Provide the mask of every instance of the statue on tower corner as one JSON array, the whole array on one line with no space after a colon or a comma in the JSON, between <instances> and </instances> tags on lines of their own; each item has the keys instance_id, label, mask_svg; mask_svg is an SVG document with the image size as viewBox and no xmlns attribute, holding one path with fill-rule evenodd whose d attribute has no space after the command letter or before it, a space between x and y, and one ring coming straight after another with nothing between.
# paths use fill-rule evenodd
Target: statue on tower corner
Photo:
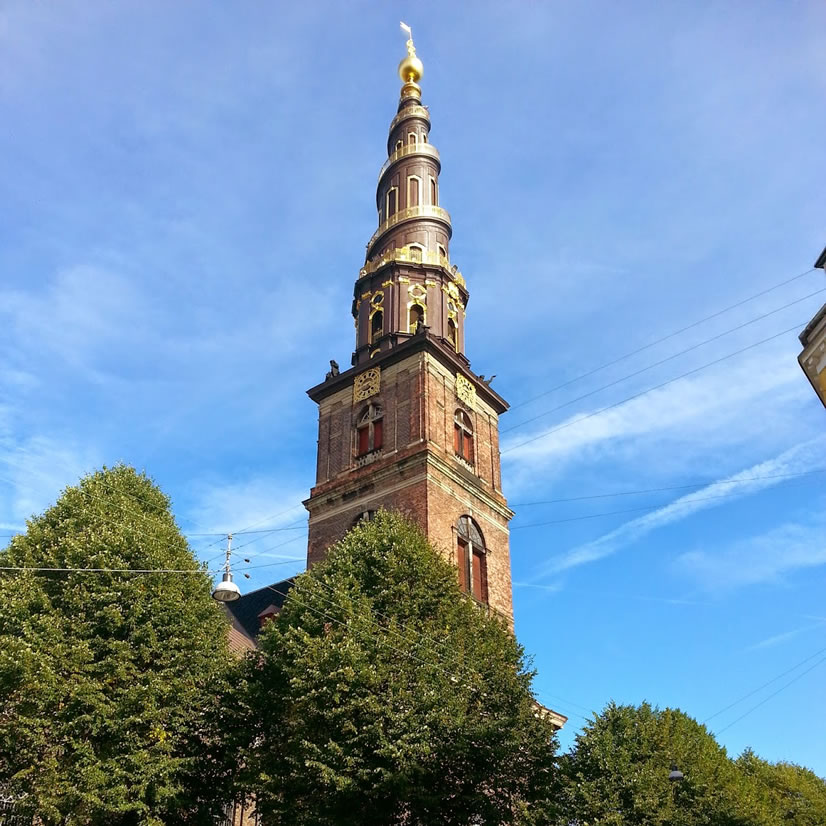
<instances>
[{"instance_id":1,"label":"statue on tower corner","mask_svg":"<svg viewBox=\"0 0 826 826\"><path fill-rule=\"evenodd\" d=\"M331 369L326 373L325 377L325 381L334 378L340 374L340 369L338 363L334 360L330 359L330 365Z\"/></svg>"}]
</instances>

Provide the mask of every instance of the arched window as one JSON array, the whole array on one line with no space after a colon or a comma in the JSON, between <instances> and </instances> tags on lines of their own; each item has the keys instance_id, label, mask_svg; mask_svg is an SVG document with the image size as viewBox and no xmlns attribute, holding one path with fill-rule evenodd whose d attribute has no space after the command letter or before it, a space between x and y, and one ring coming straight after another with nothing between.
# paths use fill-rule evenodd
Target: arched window
<instances>
[{"instance_id":1,"label":"arched window","mask_svg":"<svg viewBox=\"0 0 826 826\"><path fill-rule=\"evenodd\" d=\"M471 420L468 414L463 410L460 409L455 412L454 421L454 450L457 456L472 465L474 460L474 452L473 429Z\"/></svg>"},{"instance_id":2,"label":"arched window","mask_svg":"<svg viewBox=\"0 0 826 826\"><path fill-rule=\"evenodd\" d=\"M403 148L403 141L400 139L398 139L395 146L395 150L397 151Z\"/></svg>"},{"instance_id":3,"label":"arched window","mask_svg":"<svg viewBox=\"0 0 826 826\"><path fill-rule=\"evenodd\" d=\"M436 179L430 176L430 203L433 205L438 205L438 191Z\"/></svg>"},{"instance_id":4,"label":"arched window","mask_svg":"<svg viewBox=\"0 0 826 826\"><path fill-rule=\"evenodd\" d=\"M422 141L423 143L427 143L428 142L428 138L427 133L423 133L422 136Z\"/></svg>"},{"instance_id":5,"label":"arched window","mask_svg":"<svg viewBox=\"0 0 826 826\"><path fill-rule=\"evenodd\" d=\"M366 408L359 417L356 430L356 455L360 456L381 449L383 444L383 410L378 404L372 403Z\"/></svg>"},{"instance_id":6,"label":"arched window","mask_svg":"<svg viewBox=\"0 0 826 826\"><path fill-rule=\"evenodd\" d=\"M357 515L353 522L353 527L354 527L363 521L371 521L374 519L377 512L376 510L365 510Z\"/></svg>"},{"instance_id":7,"label":"arched window","mask_svg":"<svg viewBox=\"0 0 826 826\"><path fill-rule=\"evenodd\" d=\"M443 244L438 244L437 246L439 254L442 258L446 259L448 258L446 249Z\"/></svg>"},{"instance_id":8,"label":"arched window","mask_svg":"<svg viewBox=\"0 0 826 826\"><path fill-rule=\"evenodd\" d=\"M470 516L461 516L458 522L457 531L457 562L460 586L462 590L470 594L477 600L484 603L488 603L488 592L486 554L484 539L477 523Z\"/></svg>"},{"instance_id":9,"label":"arched window","mask_svg":"<svg viewBox=\"0 0 826 826\"><path fill-rule=\"evenodd\" d=\"M425 312L423 307L418 304L411 304L409 311L409 319L408 332L414 334L418 332L419 324L425 325Z\"/></svg>"},{"instance_id":10,"label":"arched window","mask_svg":"<svg viewBox=\"0 0 826 826\"><path fill-rule=\"evenodd\" d=\"M421 199L421 179L417 176L408 176L408 201L407 206L410 207L419 206Z\"/></svg>"},{"instance_id":11,"label":"arched window","mask_svg":"<svg viewBox=\"0 0 826 826\"><path fill-rule=\"evenodd\" d=\"M456 324L453 319L448 319L447 326L447 336L454 349L458 351L458 346L457 329Z\"/></svg>"},{"instance_id":12,"label":"arched window","mask_svg":"<svg viewBox=\"0 0 826 826\"><path fill-rule=\"evenodd\" d=\"M410 258L413 262L421 262L423 257L423 253L424 251L423 247L417 244L408 245L409 250Z\"/></svg>"},{"instance_id":13,"label":"arched window","mask_svg":"<svg viewBox=\"0 0 826 826\"><path fill-rule=\"evenodd\" d=\"M386 198L386 219L388 219L397 213L398 207L398 190L396 187L392 187L388 192Z\"/></svg>"},{"instance_id":14,"label":"arched window","mask_svg":"<svg viewBox=\"0 0 826 826\"><path fill-rule=\"evenodd\" d=\"M370 344L374 343L383 333L383 311L379 309L373 312L370 319Z\"/></svg>"},{"instance_id":15,"label":"arched window","mask_svg":"<svg viewBox=\"0 0 826 826\"><path fill-rule=\"evenodd\" d=\"M412 146L417 144L417 137L416 133L412 132L408 134L408 145Z\"/></svg>"}]
</instances>

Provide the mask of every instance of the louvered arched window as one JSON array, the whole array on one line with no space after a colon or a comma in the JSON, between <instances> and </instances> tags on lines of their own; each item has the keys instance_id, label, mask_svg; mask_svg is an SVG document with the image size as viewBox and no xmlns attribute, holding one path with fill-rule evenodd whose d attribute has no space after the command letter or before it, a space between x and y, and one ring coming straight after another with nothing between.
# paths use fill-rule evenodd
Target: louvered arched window
<instances>
[{"instance_id":1,"label":"louvered arched window","mask_svg":"<svg viewBox=\"0 0 826 826\"><path fill-rule=\"evenodd\" d=\"M472 422L468 414L463 409L457 409L454 418L454 448L455 454L469 464L473 465L474 459L474 444L473 427Z\"/></svg>"},{"instance_id":2,"label":"louvered arched window","mask_svg":"<svg viewBox=\"0 0 826 826\"><path fill-rule=\"evenodd\" d=\"M487 558L487 554L483 535L477 523L470 516L461 516L458 522L457 529L457 563L460 587L464 591L470 594L477 600L484 603L488 603Z\"/></svg>"},{"instance_id":3,"label":"louvered arched window","mask_svg":"<svg viewBox=\"0 0 826 826\"><path fill-rule=\"evenodd\" d=\"M367 406L359 417L356 429L356 455L361 456L382 448L383 444L383 411L380 405L374 403Z\"/></svg>"}]
</instances>

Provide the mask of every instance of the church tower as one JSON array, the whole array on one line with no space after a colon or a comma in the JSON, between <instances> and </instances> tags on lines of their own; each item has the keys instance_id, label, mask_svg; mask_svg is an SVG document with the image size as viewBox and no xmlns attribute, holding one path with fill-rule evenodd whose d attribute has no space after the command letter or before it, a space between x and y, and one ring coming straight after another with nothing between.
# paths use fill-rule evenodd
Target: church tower
<instances>
[{"instance_id":1,"label":"church tower","mask_svg":"<svg viewBox=\"0 0 826 826\"><path fill-rule=\"evenodd\" d=\"M473 372L465 352L465 317L470 295L463 277L450 260L451 218L440 202L440 154L429 138L431 116L421 100L422 62L417 58L411 36L399 68L402 84L397 113L390 123L386 160L381 168L376 192L377 228L367 244L365 262L356 279L352 307L356 336L351 368L340 373L334 362L324 382L307 391L319 408L317 480L305 504L309 512L308 566L322 559L329 547L361 518L368 518L379 508L398 510L418 523L432 542L456 564L460 584L468 594L513 624L509 543L510 511L501 490L498 419L508 406L483 378Z\"/></svg>"}]
</instances>

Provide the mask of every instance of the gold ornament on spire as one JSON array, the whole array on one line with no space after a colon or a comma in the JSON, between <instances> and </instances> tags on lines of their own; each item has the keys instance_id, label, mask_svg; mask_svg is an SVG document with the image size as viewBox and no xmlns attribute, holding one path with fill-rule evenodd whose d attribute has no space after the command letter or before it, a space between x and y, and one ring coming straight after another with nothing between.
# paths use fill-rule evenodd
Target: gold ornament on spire
<instances>
[{"instance_id":1,"label":"gold ornament on spire","mask_svg":"<svg viewBox=\"0 0 826 826\"><path fill-rule=\"evenodd\" d=\"M402 21L400 24L402 30L408 34L408 39L406 43L407 53L407 57L400 62L398 69L400 77L404 84L416 84L421 78L423 74L423 65L421 60L416 56L411 27Z\"/></svg>"}]
</instances>

